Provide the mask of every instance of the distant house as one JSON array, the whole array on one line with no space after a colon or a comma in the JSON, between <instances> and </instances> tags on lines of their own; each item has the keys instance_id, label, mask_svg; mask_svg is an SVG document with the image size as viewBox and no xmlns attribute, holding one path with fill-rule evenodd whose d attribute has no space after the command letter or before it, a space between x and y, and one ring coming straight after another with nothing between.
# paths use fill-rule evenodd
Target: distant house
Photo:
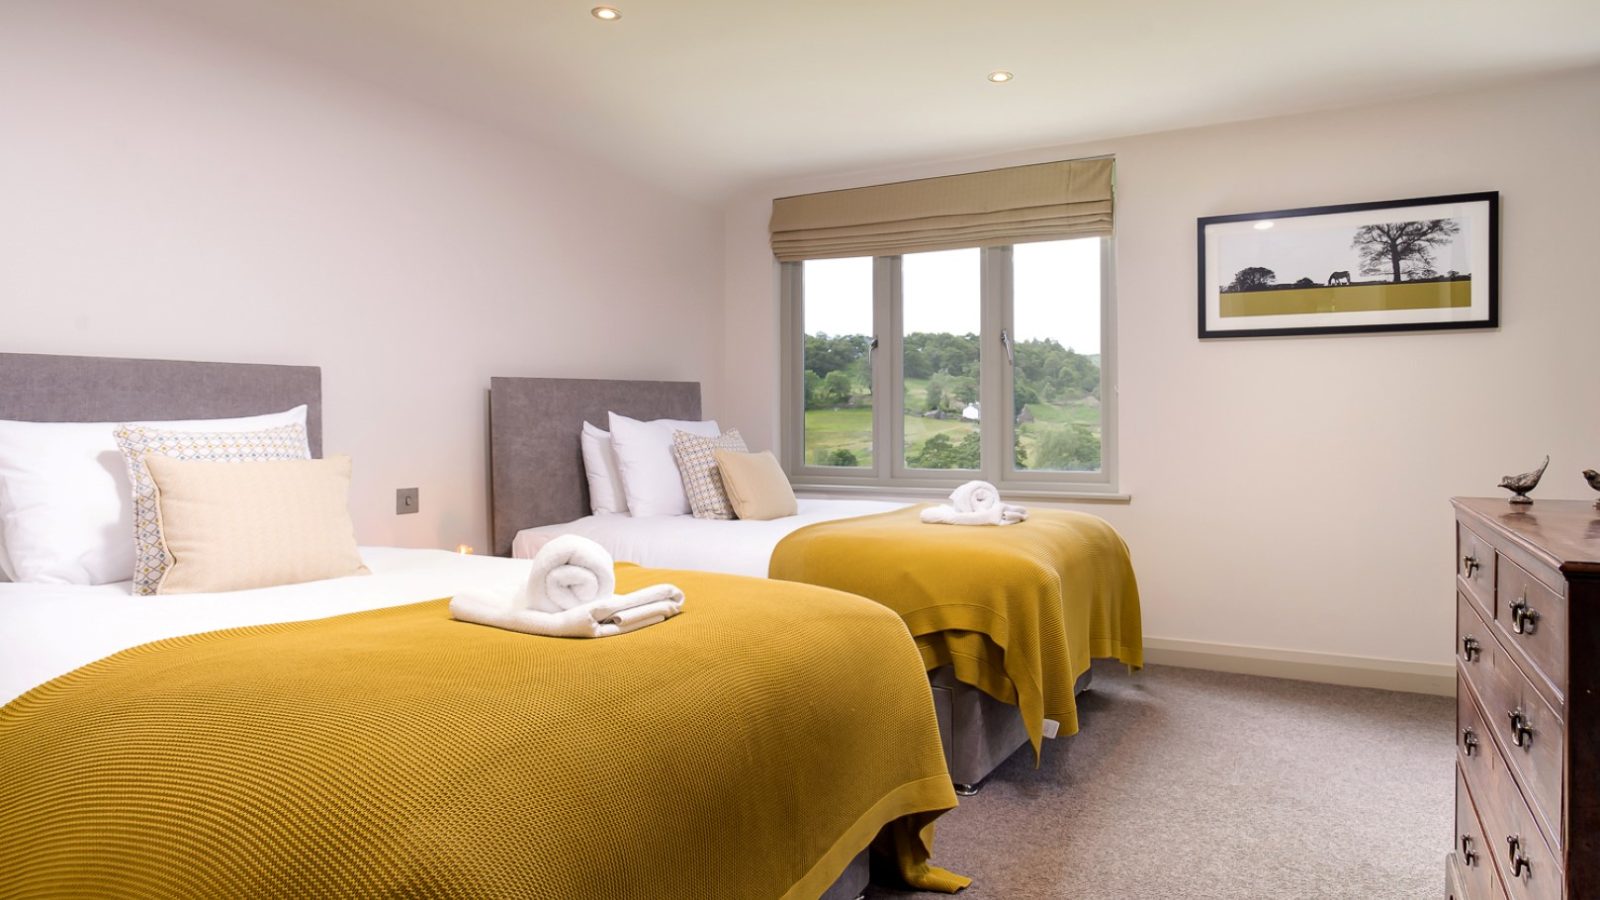
<instances>
[{"instance_id":1,"label":"distant house","mask_svg":"<svg viewBox=\"0 0 1600 900\"><path fill-rule=\"evenodd\" d=\"M975 422L980 420L980 404L975 402L966 405L961 414L962 419Z\"/></svg>"},{"instance_id":2,"label":"distant house","mask_svg":"<svg viewBox=\"0 0 1600 900\"><path fill-rule=\"evenodd\" d=\"M1016 424L1020 425L1035 422L1035 417L1025 405L1022 410L1016 415Z\"/></svg>"}]
</instances>

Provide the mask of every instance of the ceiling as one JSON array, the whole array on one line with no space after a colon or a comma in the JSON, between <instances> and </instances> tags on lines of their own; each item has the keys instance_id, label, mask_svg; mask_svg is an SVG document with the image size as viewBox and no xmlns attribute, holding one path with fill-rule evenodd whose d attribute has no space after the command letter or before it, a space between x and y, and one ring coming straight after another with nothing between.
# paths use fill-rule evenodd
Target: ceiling
<instances>
[{"instance_id":1,"label":"ceiling","mask_svg":"<svg viewBox=\"0 0 1600 900\"><path fill-rule=\"evenodd\" d=\"M1600 2L1590 0L1011 0L609 0L624 13L616 23L597 22L585 0L176 0L196 14L242 26L330 62L534 133L686 195L714 201L741 187L783 177L997 152L1355 104L1448 90L1545 71L1600 63ZM990 84L985 75L998 68L1016 73L1010 84Z\"/></svg>"}]
</instances>

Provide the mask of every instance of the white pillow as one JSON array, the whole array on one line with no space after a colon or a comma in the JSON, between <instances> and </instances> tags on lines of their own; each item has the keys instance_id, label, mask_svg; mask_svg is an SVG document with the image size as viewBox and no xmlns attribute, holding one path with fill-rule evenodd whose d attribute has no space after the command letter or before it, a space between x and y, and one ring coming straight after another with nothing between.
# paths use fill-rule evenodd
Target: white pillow
<instances>
[{"instance_id":1,"label":"white pillow","mask_svg":"<svg viewBox=\"0 0 1600 900\"><path fill-rule=\"evenodd\" d=\"M682 431L706 437L718 437L721 433L716 421L693 421L661 419L645 422L611 412L609 418L612 444L629 512L634 517L688 515L691 509L672 449L674 431Z\"/></svg>"},{"instance_id":2,"label":"white pillow","mask_svg":"<svg viewBox=\"0 0 1600 900\"><path fill-rule=\"evenodd\" d=\"M584 421L580 442L589 492L591 511L597 515L629 513L612 444L611 433Z\"/></svg>"},{"instance_id":3,"label":"white pillow","mask_svg":"<svg viewBox=\"0 0 1600 900\"><path fill-rule=\"evenodd\" d=\"M132 495L126 465L112 432L122 423L43 423L0 420L0 530L15 582L91 585L127 581L132 577L134 558ZM144 423L177 430L252 431L305 422L305 405L281 413L241 418Z\"/></svg>"}]
</instances>

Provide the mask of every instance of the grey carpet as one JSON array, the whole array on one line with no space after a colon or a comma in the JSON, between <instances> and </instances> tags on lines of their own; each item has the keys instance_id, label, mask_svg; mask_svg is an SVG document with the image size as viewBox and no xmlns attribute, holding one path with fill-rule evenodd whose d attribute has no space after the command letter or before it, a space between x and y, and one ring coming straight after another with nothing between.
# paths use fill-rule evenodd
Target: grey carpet
<instances>
[{"instance_id":1,"label":"grey carpet","mask_svg":"<svg viewBox=\"0 0 1600 900\"><path fill-rule=\"evenodd\" d=\"M1443 858L1453 840L1453 699L1155 666L1130 676L1122 666L1097 666L1093 688L1079 700L1084 725L1078 736L1046 743L1043 765L1035 770L1030 751L1017 754L992 775L982 792L940 820L935 861L976 880L962 897L983 898L1442 898ZM941 896L873 887L868 898L930 898Z\"/></svg>"}]
</instances>

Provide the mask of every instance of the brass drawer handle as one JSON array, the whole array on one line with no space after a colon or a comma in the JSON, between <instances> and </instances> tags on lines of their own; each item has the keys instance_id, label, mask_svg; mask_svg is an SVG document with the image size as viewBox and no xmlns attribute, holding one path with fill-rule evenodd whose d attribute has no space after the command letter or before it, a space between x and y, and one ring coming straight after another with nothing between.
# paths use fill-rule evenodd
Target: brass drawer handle
<instances>
[{"instance_id":1,"label":"brass drawer handle","mask_svg":"<svg viewBox=\"0 0 1600 900\"><path fill-rule=\"evenodd\" d=\"M1509 607L1508 611L1511 621L1513 631L1518 634L1525 635L1531 635L1535 633L1540 616L1538 612L1530 608L1524 593L1520 600Z\"/></svg>"},{"instance_id":2,"label":"brass drawer handle","mask_svg":"<svg viewBox=\"0 0 1600 900\"><path fill-rule=\"evenodd\" d=\"M1476 555L1469 554L1462 556L1462 566L1466 579L1473 579L1475 570L1481 567L1481 565L1475 556Z\"/></svg>"},{"instance_id":3,"label":"brass drawer handle","mask_svg":"<svg viewBox=\"0 0 1600 900\"><path fill-rule=\"evenodd\" d=\"M1532 739L1534 735L1534 731L1527 716L1520 710L1515 710L1508 713L1510 724L1510 728L1514 745L1526 750L1531 748Z\"/></svg>"},{"instance_id":4,"label":"brass drawer handle","mask_svg":"<svg viewBox=\"0 0 1600 900\"><path fill-rule=\"evenodd\" d=\"M1477 867L1478 854L1471 849L1473 841L1472 836L1463 834L1460 839L1460 843L1463 862L1470 867Z\"/></svg>"},{"instance_id":5,"label":"brass drawer handle","mask_svg":"<svg viewBox=\"0 0 1600 900\"><path fill-rule=\"evenodd\" d=\"M1522 852L1522 843L1519 836L1507 836L1509 846L1508 859L1512 868L1513 877L1521 877L1525 875L1531 875L1531 863L1526 854Z\"/></svg>"},{"instance_id":6,"label":"brass drawer handle","mask_svg":"<svg viewBox=\"0 0 1600 900\"><path fill-rule=\"evenodd\" d=\"M1478 639L1471 635L1462 637L1462 654L1464 659L1468 662L1474 662L1481 654L1481 645Z\"/></svg>"},{"instance_id":7,"label":"brass drawer handle","mask_svg":"<svg viewBox=\"0 0 1600 900\"><path fill-rule=\"evenodd\" d=\"M1463 729L1461 738L1464 755L1468 757L1475 756L1479 745L1479 740L1471 727Z\"/></svg>"}]
</instances>

